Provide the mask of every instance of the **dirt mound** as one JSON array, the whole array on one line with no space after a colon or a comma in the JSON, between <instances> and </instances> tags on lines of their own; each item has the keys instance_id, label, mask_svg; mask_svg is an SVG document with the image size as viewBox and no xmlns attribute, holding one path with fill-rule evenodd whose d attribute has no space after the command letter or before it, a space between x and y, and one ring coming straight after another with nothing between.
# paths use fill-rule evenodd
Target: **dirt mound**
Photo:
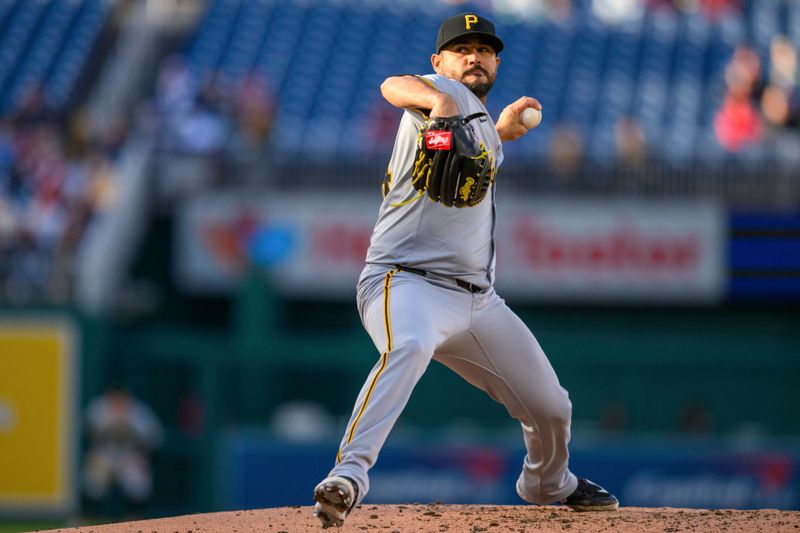
<instances>
[{"instance_id":1,"label":"dirt mound","mask_svg":"<svg viewBox=\"0 0 800 533\"><path fill-rule=\"evenodd\" d=\"M554 531L627 533L695 531L758 532L800 532L800 511L759 510L749 511L658 508L622 508L616 512L578 513L562 507L447 505L426 505L362 505L353 512L343 528L327 530L333 533L354 533L372 530L389 533L462 533L486 532L490 533ZM248 533L253 532L276 533L321 532L318 520L312 516L311 507L297 507L190 515L163 519L55 530L65 532L100 533L207 533Z\"/></svg>"}]
</instances>

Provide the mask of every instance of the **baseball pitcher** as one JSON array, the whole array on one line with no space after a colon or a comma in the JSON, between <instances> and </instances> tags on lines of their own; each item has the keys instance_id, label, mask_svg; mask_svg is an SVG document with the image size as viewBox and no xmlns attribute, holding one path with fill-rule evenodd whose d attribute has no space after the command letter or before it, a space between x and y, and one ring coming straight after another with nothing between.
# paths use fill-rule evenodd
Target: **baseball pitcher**
<instances>
[{"instance_id":1,"label":"baseball pitcher","mask_svg":"<svg viewBox=\"0 0 800 533\"><path fill-rule=\"evenodd\" d=\"M484 105L497 74L503 43L489 20L470 12L446 19L440 27L431 63L435 74L392 76L381 85L382 96L392 105L404 110L383 186L384 195L357 290L358 309L364 325L380 354L357 398L330 475L316 486L314 512L324 528L342 525L348 513L369 491L368 471L375 463L383 444L432 358L441 362L505 407L521 425L526 454L515 488L522 500L535 504L561 503L579 511L615 510L618 506L617 498L597 485L574 475L568 468L571 402L533 334L495 292L495 189L498 170L503 161L502 142L516 139L528 132L521 117L526 109L542 110L538 100L525 96L505 107L495 124Z\"/></svg>"}]
</instances>

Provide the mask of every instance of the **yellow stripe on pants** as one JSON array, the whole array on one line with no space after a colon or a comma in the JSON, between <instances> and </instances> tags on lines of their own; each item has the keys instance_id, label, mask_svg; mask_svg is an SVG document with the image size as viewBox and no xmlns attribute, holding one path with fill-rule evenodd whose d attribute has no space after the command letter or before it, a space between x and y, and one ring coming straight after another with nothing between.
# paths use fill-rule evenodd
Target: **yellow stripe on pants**
<instances>
[{"instance_id":1,"label":"yellow stripe on pants","mask_svg":"<svg viewBox=\"0 0 800 533\"><path fill-rule=\"evenodd\" d=\"M393 276L397 271L396 269L386 273L384 284L384 321L387 340L387 349L382 355L381 360L381 364L367 391L363 404L358 414L351 427L345 444L349 444L353 439L357 425L365 410L379 378L386 367L388 360L388 354L392 349L392 340L390 314L390 283ZM341 462L341 448L337 453L337 463Z\"/></svg>"}]
</instances>

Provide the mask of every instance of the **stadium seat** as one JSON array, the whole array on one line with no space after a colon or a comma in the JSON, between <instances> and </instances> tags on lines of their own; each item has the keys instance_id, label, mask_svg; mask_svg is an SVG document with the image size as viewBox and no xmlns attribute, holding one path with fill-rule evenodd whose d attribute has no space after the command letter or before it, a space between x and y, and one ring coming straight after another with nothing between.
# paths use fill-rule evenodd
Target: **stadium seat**
<instances>
[{"instance_id":1,"label":"stadium seat","mask_svg":"<svg viewBox=\"0 0 800 533\"><path fill-rule=\"evenodd\" d=\"M544 104L546 120L535 135L507 148L528 153L548 145L552 126L563 120L575 125L590 142L588 149L599 154L610 154L613 147L613 125L622 117L631 116L640 122L650 144L657 149L675 140L665 157L685 159L708 149L708 143L692 141L707 134L722 96L722 73L735 45L750 35L760 47L768 46L767 37L782 29L797 41L800 13L797 2L782 8L777 1L746 2L747 16L735 13L713 20L696 13L648 9L641 18L618 25L607 25L592 15L587 2L575 2L569 21L496 19L498 32L506 38L507 47L502 56L502 70L488 106L493 114L524 93L535 96ZM276 147L288 151L304 151L311 145L317 151L358 151L363 145L358 140L378 97L378 86L385 77L397 73L430 71L429 58L440 18L429 13L419 17L421 4L410 2L375 2L276 0L211 0L207 13L186 51L193 69L203 80L217 71L234 80L254 70L263 74L274 88L278 102ZM447 6L427 6L445 16ZM292 133L284 133L291 124Z\"/></svg>"},{"instance_id":2,"label":"stadium seat","mask_svg":"<svg viewBox=\"0 0 800 533\"><path fill-rule=\"evenodd\" d=\"M92 47L105 24L110 4L102 0L38 1L10 0L0 4L0 114L7 115L15 109L29 90L40 87L44 89L47 105L58 108L65 104L71 93Z\"/></svg>"}]
</instances>

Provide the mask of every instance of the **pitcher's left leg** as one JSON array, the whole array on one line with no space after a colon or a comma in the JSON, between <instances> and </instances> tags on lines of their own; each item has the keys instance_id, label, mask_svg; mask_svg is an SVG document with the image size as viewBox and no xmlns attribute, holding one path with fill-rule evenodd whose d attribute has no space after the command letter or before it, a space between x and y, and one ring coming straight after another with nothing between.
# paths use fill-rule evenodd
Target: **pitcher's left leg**
<instances>
[{"instance_id":1,"label":"pitcher's left leg","mask_svg":"<svg viewBox=\"0 0 800 533\"><path fill-rule=\"evenodd\" d=\"M444 342L436 351L434 359L444 364L475 386L485 391L495 400L505 405L511 415L521 419L525 444L528 451L517 485L517 491L523 499L532 503L546 503L559 502L575 510L584 511L603 511L616 510L618 502L614 496L589 480L575 477L568 472L566 443L569 439L569 403L565 395L562 407L549 415L540 408L530 409L525 403L531 394L520 394L515 380L506 378L492 361L496 356L491 357L479 342L476 332L468 331ZM541 421L535 426L524 422L537 419L546 421L547 427Z\"/></svg>"},{"instance_id":2,"label":"pitcher's left leg","mask_svg":"<svg viewBox=\"0 0 800 533\"><path fill-rule=\"evenodd\" d=\"M519 496L530 503L545 504L563 500L574 492L578 486L578 479L568 470L570 431L572 408L567 391L561 387L555 372L535 337L527 327L491 289L488 293L476 296L473 317L470 330L481 350L504 386L497 386L489 393L504 404L511 415L521 422L527 453L517 485Z\"/></svg>"}]
</instances>

